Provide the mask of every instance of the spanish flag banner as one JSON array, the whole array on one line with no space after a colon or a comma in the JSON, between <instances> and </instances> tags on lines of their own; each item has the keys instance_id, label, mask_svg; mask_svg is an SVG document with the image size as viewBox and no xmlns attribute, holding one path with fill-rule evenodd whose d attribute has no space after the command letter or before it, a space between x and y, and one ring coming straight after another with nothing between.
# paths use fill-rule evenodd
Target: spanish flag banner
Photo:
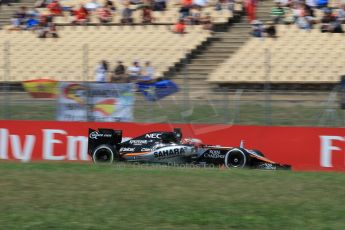
<instances>
[{"instance_id":1,"label":"spanish flag banner","mask_svg":"<svg viewBox=\"0 0 345 230\"><path fill-rule=\"evenodd\" d=\"M22 84L26 92L27 92L34 98L55 98L57 95L58 91L57 87L58 85L58 81L47 79L38 79L34 80L30 80L22 82Z\"/></svg>"}]
</instances>

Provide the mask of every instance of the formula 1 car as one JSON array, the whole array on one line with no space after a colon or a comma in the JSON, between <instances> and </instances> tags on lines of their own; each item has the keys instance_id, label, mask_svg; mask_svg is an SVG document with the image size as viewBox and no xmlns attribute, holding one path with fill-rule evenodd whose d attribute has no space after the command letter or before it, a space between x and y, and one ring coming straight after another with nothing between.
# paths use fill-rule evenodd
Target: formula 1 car
<instances>
[{"instance_id":1,"label":"formula 1 car","mask_svg":"<svg viewBox=\"0 0 345 230\"><path fill-rule=\"evenodd\" d=\"M93 130L89 128L88 143L88 152L94 163L106 163L110 164L119 161L150 163L175 164L174 165L182 164L213 165L224 166L228 168L248 168L275 169L290 169L290 165L282 165L274 162L266 158L259 150L246 149L242 141L240 147L225 147L203 144L200 140L194 139L182 139L182 134L181 130L176 128L173 132L160 131L147 133L132 139L122 141L122 130L104 129Z\"/></svg>"}]
</instances>

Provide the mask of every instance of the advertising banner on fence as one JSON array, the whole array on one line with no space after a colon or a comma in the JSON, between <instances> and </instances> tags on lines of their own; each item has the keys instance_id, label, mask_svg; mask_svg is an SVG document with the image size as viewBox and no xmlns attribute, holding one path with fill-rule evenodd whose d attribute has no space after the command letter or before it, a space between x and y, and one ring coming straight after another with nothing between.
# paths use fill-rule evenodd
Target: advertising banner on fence
<instances>
[{"instance_id":1,"label":"advertising banner on fence","mask_svg":"<svg viewBox=\"0 0 345 230\"><path fill-rule=\"evenodd\" d=\"M293 170L312 170L345 171L345 128L339 128L282 127L248 126L215 125L207 124L158 124L86 122L50 122L28 121L0 121L0 160L38 161L43 160L70 161L89 161L90 159L87 153L87 141L88 129L106 128L119 129L123 130L123 136L126 138L134 137L147 132L158 131L171 131L174 127L181 128L184 137L191 137L200 139L206 144L210 144L226 146L239 146L242 139L245 141L245 147L262 151L269 159L279 163L292 165Z\"/></svg>"},{"instance_id":2,"label":"advertising banner on fence","mask_svg":"<svg viewBox=\"0 0 345 230\"><path fill-rule=\"evenodd\" d=\"M96 121L117 121L128 122L133 120L133 114L134 96L133 92L134 84L94 83L80 83L62 82L59 86L58 108L57 113L57 120L62 121L85 121L89 120Z\"/></svg>"}]
</instances>

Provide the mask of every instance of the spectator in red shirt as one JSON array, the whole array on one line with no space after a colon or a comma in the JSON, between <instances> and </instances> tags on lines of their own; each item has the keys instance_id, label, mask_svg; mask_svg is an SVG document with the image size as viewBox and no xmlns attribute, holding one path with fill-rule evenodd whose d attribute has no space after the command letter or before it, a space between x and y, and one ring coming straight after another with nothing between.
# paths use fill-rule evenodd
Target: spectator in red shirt
<instances>
[{"instance_id":1,"label":"spectator in red shirt","mask_svg":"<svg viewBox=\"0 0 345 230\"><path fill-rule=\"evenodd\" d=\"M98 17L101 23L108 23L112 21L112 14L110 9L111 8L105 5L100 8L99 7L97 14L98 12Z\"/></svg>"},{"instance_id":2,"label":"spectator in red shirt","mask_svg":"<svg viewBox=\"0 0 345 230\"><path fill-rule=\"evenodd\" d=\"M47 7L51 13L55 16L62 16L62 8L58 0L53 0Z\"/></svg>"},{"instance_id":3,"label":"spectator in red shirt","mask_svg":"<svg viewBox=\"0 0 345 230\"><path fill-rule=\"evenodd\" d=\"M152 5L150 0L145 0L143 5L142 6L142 23L152 23L153 19L152 14Z\"/></svg>"},{"instance_id":4,"label":"spectator in red shirt","mask_svg":"<svg viewBox=\"0 0 345 230\"><path fill-rule=\"evenodd\" d=\"M184 34L185 32L185 24L183 19L181 19L175 24L174 31L174 32L180 34Z\"/></svg>"},{"instance_id":5,"label":"spectator in red shirt","mask_svg":"<svg viewBox=\"0 0 345 230\"><path fill-rule=\"evenodd\" d=\"M245 2L245 6L248 18L248 21L251 22L255 20L256 18L256 7L257 3L256 0L246 0Z\"/></svg>"},{"instance_id":6,"label":"spectator in red shirt","mask_svg":"<svg viewBox=\"0 0 345 230\"><path fill-rule=\"evenodd\" d=\"M75 20L71 23L78 24L84 24L88 22L89 13L86 8L82 5L81 5L79 9L75 10L72 12L75 17Z\"/></svg>"},{"instance_id":7,"label":"spectator in red shirt","mask_svg":"<svg viewBox=\"0 0 345 230\"><path fill-rule=\"evenodd\" d=\"M182 5L186 7L191 7L193 3L193 0L182 0Z\"/></svg>"}]
</instances>

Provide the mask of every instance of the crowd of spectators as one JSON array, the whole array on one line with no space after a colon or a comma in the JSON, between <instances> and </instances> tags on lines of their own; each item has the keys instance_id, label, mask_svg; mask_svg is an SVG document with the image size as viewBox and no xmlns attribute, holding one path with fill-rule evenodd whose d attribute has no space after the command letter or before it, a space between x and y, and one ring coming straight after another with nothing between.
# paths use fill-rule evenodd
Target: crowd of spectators
<instances>
[{"instance_id":1,"label":"crowd of spectators","mask_svg":"<svg viewBox=\"0 0 345 230\"><path fill-rule=\"evenodd\" d=\"M53 37L57 39L58 35L55 24L53 22L53 16L51 15L40 14L35 8L29 9L27 7L23 6L21 8L14 13L11 19L11 22L12 26L9 30L31 30L37 32L38 37L41 38Z\"/></svg>"},{"instance_id":2,"label":"crowd of spectators","mask_svg":"<svg viewBox=\"0 0 345 230\"><path fill-rule=\"evenodd\" d=\"M277 38L277 31L275 25L280 24L295 24L299 28L305 30L310 30L316 27L320 28L320 32L343 33L342 24L345 24L345 0L339 0L337 5L329 6L328 0L276 0L275 3L270 12L272 21L270 21L264 25L264 23L258 20L252 20L251 23L253 27L251 34L255 37L268 37Z\"/></svg>"},{"instance_id":3,"label":"crowd of spectators","mask_svg":"<svg viewBox=\"0 0 345 230\"><path fill-rule=\"evenodd\" d=\"M106 0L99 3L100 0L91 0L87 3L73 6L66 6L58 0L37 0L34 8L28 10L26 7L23 7L14 14L11 21L12 26L11 30L37 30L40 37L47 37L51 35L53 37L58 37L54 21L55 17L65 17L69 15L73 18L69 21L72 24L77 24L82 25L91 22L91 18L96 16L100 24L106 24L112 22L115 14L120 15L119 23L126 24L131 24L136 23L149 24L154 23L156 19L153 15L152 11L163 11L167 10L167 0L124 0L119 3L123 6L118 8L112 0ZM187 25L202 25L205 30L212 30L212 19L209 12L204 12L204 8L209 6L209 0L181 0L177 9L179 14L177 22L173 27L174 33L185 33L185 29ZM234 0L219 0L216 4L211 6L217 11L224 9L233 10ZM141 21L135 21L133 14L134 11L140 11ZM4 3L10 0L0 0Z\"/></svg>"},{"instance_id":4,"label":"crowd of spectators","mask_svg":"<svg viewBox=\"0 0 345 230\"><path fill-rule=\"evenodd\" d=\"M91 14L96 14L101 24L102 23L107 23L112 21L112 18L115 13L121 15L120 22L124 24L140 23L149 24L155 22L152 11L165 11L167 8L167 0L126 0L122 1L123 7L119 11L112 0L108 0L102 5L96 0L92 0L86 4L72 7L65 7L60 4L58 0L53 0L49 2L51 0L40 0L36 3L36 7L41 8L43 7L48 9L51 14L55 16L62 16L64 11L70 12L74 17L73 23L81 24L89 22ZM207 14L203 15L202 12L203 7L207 6L208 2L207 0L181 0L181 7L179 10L181 17L185 22L187 24L203 24L205 20L210 20L210 18ZM134 22L133 11L140 11L141 17L141 21ZM233 0L220 0L220 2L227 2ZM220 10L219 5L217 9Z\"/></svg>"},{"instance_id":5,"label":"crowd of spectators","mask_svg":"<svg viewBox=\"0 0 345 230\"><path fill-rule=\"evenodd\" d=\"M297 0L293 1L289 0L278 0L274 6L271 11L271 15L272 19L275 24L296 24L298 28L306 30L314 29L319 24L321 32L341 33L343 32L342 25L345 21L345 0L340 0L337 5L329 6L328 0ZM317 11L322 12L321 17L317 17Z\"/></svg>"},{"instance_id":6,"label":"crowd of spectators","mask_svg":"<svg viewBox=\"0 0 345 230\"><path fill-rule=\"evenodd\" d=\"M116 65L113 70L110 69L107 60L102 60L97 66L95 71L96 75L96 82L115 82L119 83L134 82L150 82L155 80L155 69L151 65L150 61L145 62L144 66L141 66L138 60L133 61L132 65L128 66L127 68L121 60L117 61Z\"/></svg>"}]
</instances>

